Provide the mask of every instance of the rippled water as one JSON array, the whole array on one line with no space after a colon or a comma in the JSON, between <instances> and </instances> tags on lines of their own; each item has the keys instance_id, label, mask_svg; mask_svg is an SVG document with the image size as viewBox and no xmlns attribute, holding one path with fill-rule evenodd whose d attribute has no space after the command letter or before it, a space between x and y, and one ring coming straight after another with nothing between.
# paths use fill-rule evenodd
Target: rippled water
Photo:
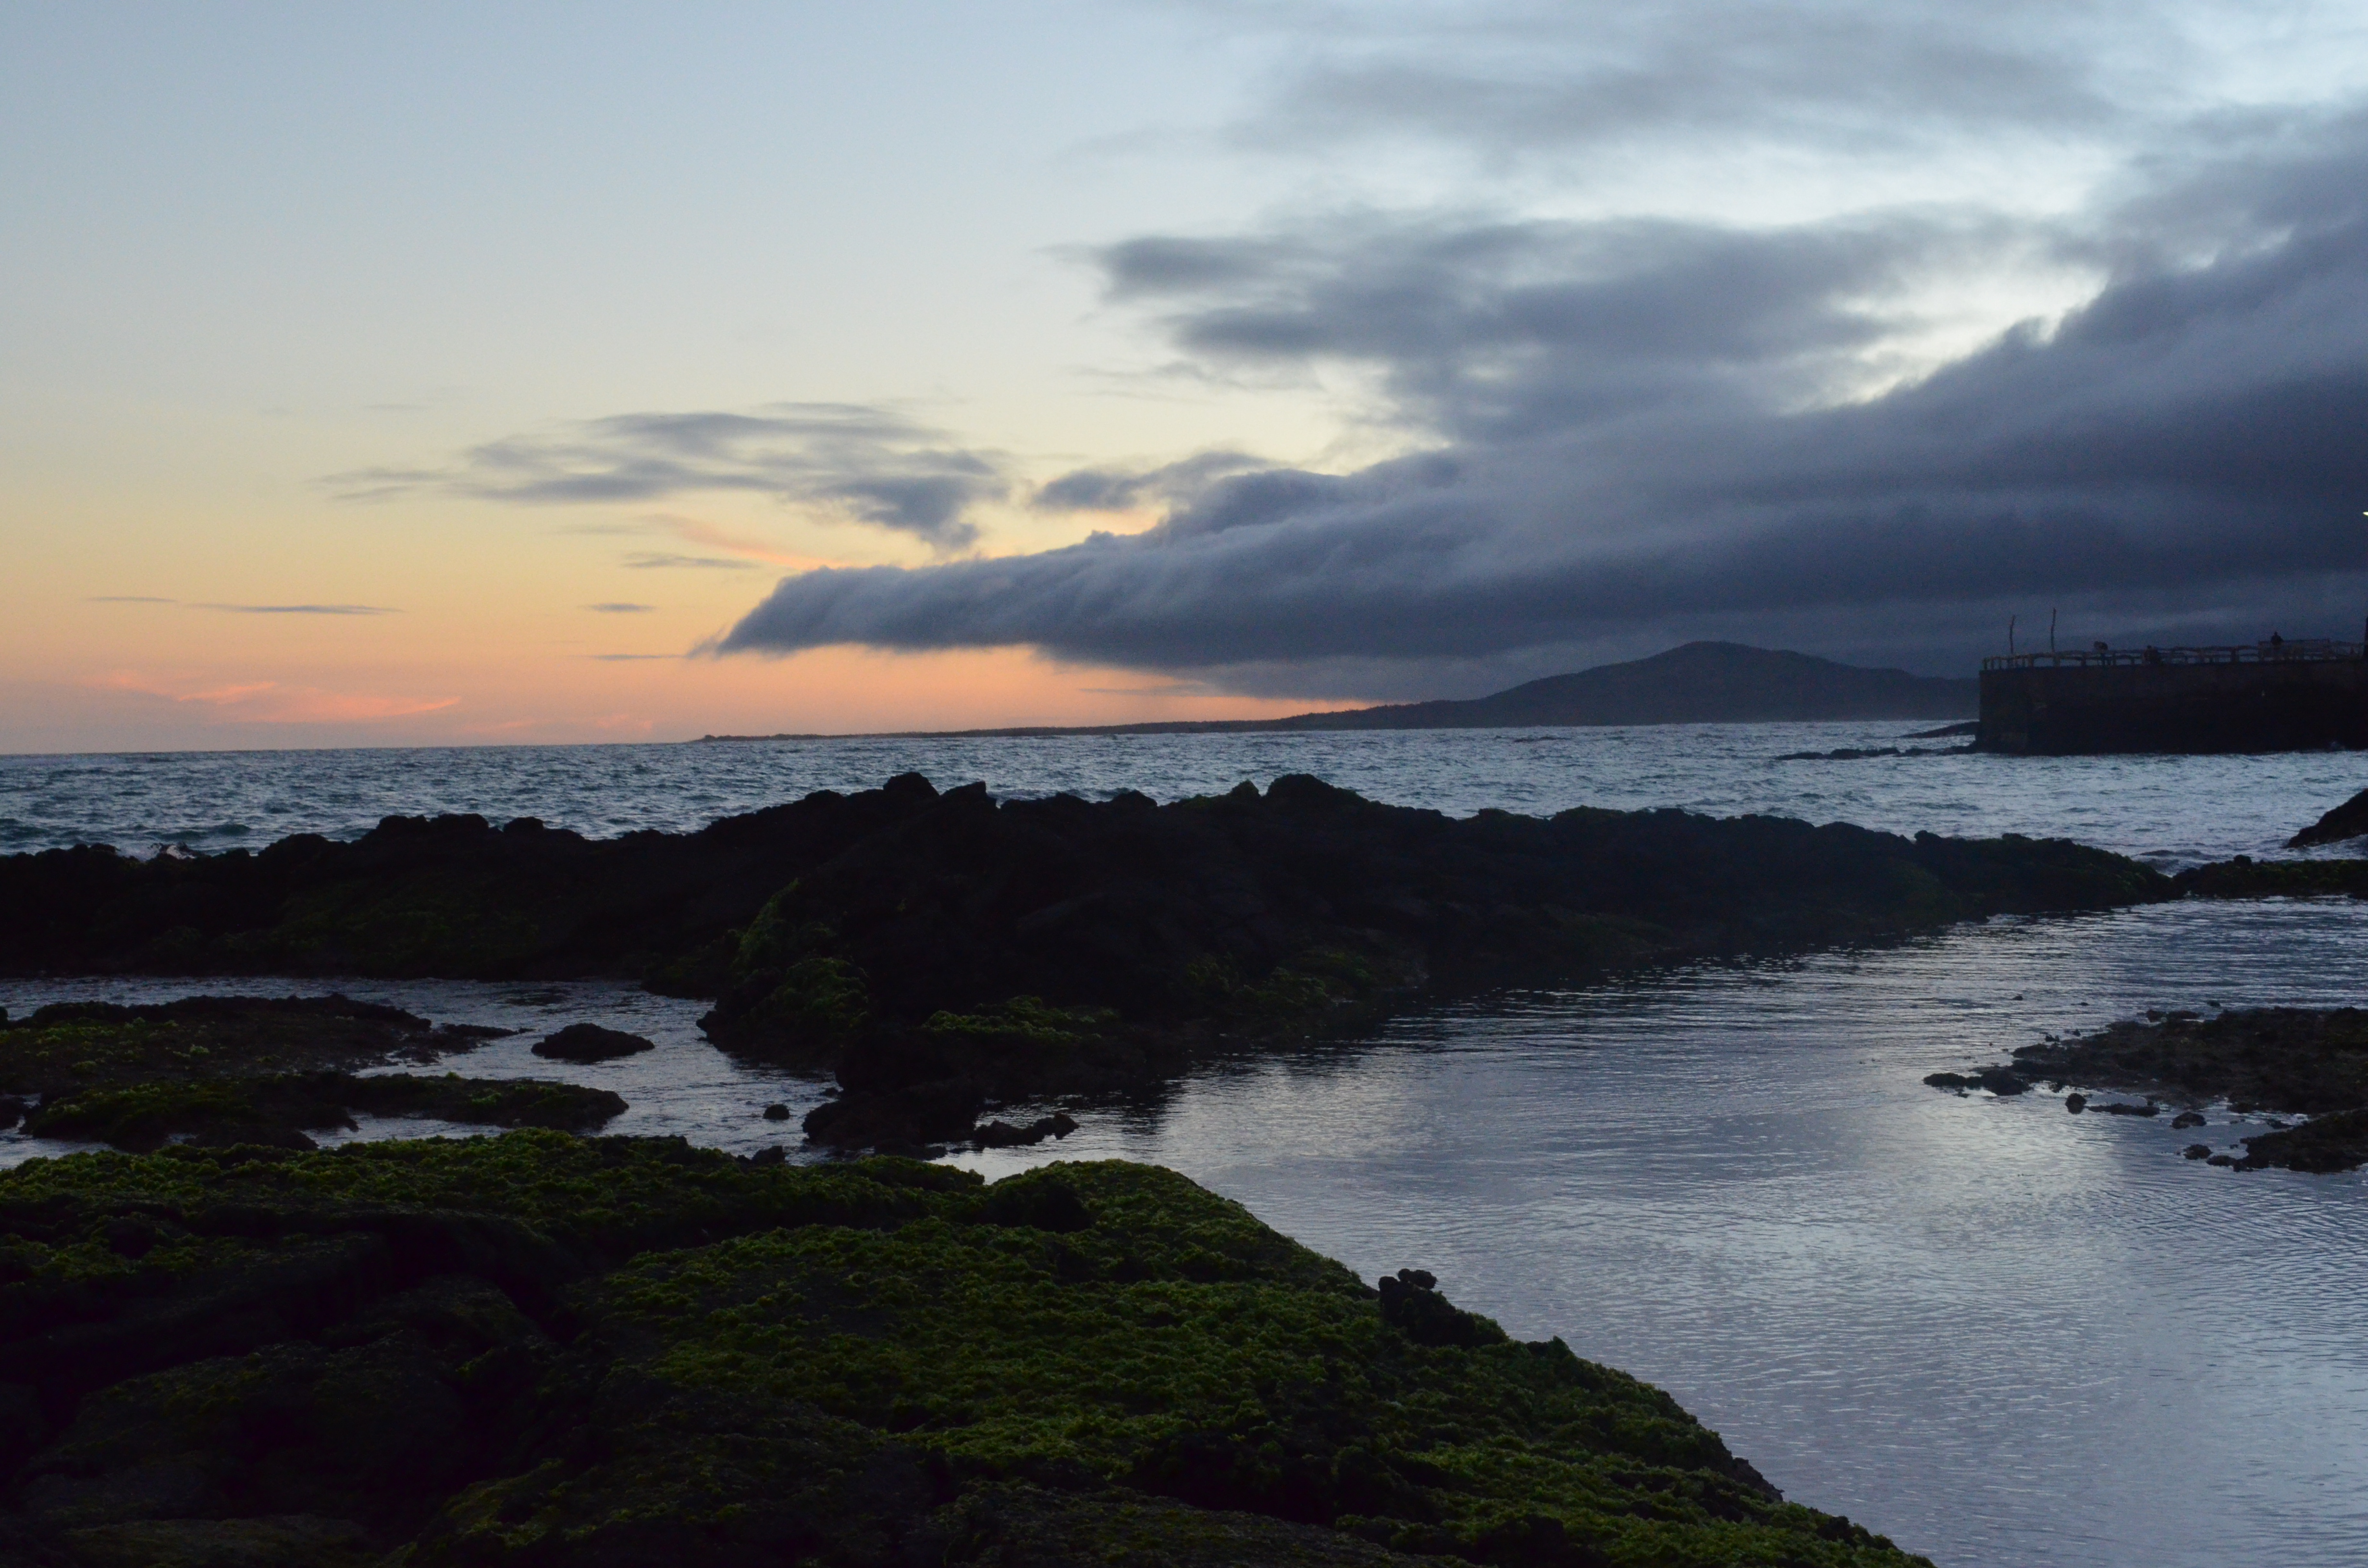
<instances>
[{"instance_id":1,"label":"rippled water","mask_svg":"<svg viewBox=\"0 0 2368 1568\"><path fill-rule=\"evenodd\" d=\"M1760 812L1907 832L2062 835L2173 864L2274 851L2284 838L2368 783L2368 756L2330 752L2252 757L2013 758L1962 752L1956 741L1912 741L1918 723L1895 722L1336 733L973 739L860 738L711 744L450 748L0 757L0 852L97 841L144 853L164 843L200 849L260 846L296 831L357 837L386 814L474 812L498 821L526 814L599 837L645 827L679 831L822 789L860 790L912 768L945 786L983 778L998 796L1105 795L1132 787L1164 801L1304 771L1379 800L1464 814L1487 807L1543 813L1581 804L1622 808L1677 805L1722 814ZM1786 761L1787 753L1897 747L1919 756Z\"/></svg>"},{"instance_id":2,"label":"rippled water","mask_svg":"<svg viewBox=\"0 0 2368 1568\"><path fill-rule=\"evenodd\" d=\"M2066 1115L2055 1096L1958 1097L1922 1087L1923 1074L2153 1006L2359 1002L2368 906L2338 901L2157 906L2087 918L2000 921L1901 948L1656 974L1577 993L1498 997L1403 1018L1374 1039L1201 1071L1156 1104L1094 1107L1064 1144L959 1157L995 1174L1060 1157L1123 1156L1178 1167L1368 1276L1409 1264L1432 1268L1456 1301L1666 1386L1795 1498L1850 1515L1951 1568L2042 1563L2101 1568L2351 1568L2368 1552L2368 1176L2219 1171L2180 1158L2167 1120ZM2368 781L2361 756L2021 759L1945 753L1899 722L1086 740L851 740L749 744L0 758L0 849L90 841L217 848L308 830L351 836L391 812L534 815L592 834L689 826L823 788L864 789L904 768L1015 796L1141 789L1163 800L1306 770L1378 799L1453 811L1672 804L1947 833L2061 835L2176 864L2262 853ZM734 1064L697 1035L700 1006L606 983L0 982L0 1003L337 989L431 1016L529 1030L447 1062L468 1074L557 1076L617 1088L632 1105L612 1128L747 1151L797 1136L760 1108L817 1104L821 1084ZM614 1063L574 1067L531 1057L534 1038L581 1018L651 1035L658 1050ZM1788 761L1784 753L1898 745L1927 756ZM370 1120L354 1138L468 1131L419 1121ZM2216 1112L2203 1136L2225 1147L2260 1126ZM60 1149L0 1133L0 1165Z\"/></svg>"},{"instance_id":3,"label":"rippled water","mask_svg":"<svg viewBox=\"0 0 2368 1568\"><path fill-rule=\"evenodd\" d=\"M1409 1264L1434 1269L1453 1300L1665 1386L1796 1499L1848 1514L1950 1568L2047 1563L2101 1568L2351 1568L2368 1542L2368 1176L2214 1170L2177 1153L2198 1136L2226 1147L2261 1126L2216 1110L2200 1133L2139 1119L2066 1115L2055 1096L1960 1097L1922 1087L1923 1074L2153 1006L2354 1002L2368 948L2368 908L2335 901L2164 905L2093 917L1998 921L1907 946L1763 964L1696 967L1578 992L1501 997L1406 1017L1372 1040L1207 1069L1156 1105L1095 1107L1065 1143L960 1157L994 1175L1057 1158L1120 1156L1177 1167L1369 1277ZM821 1085L737 1067L696 1037L698 1006L617 987L347 982L346 990L448 1019L532 1028L448 1063L467 1074L552 1075L615 1087L634 1104L616 1131L669 1132L746 1152L790 1133L758 1113L774 1100L803 1115ZM585 1017L653 1035L659 1050L615 1063L568 1067L527 1053L535 1034ZM187 984L112 981L0 984L0 1005L182 994ZM412 1135L436 1127L381 1120L357 1136ZM2 1134L0 1164L35 1151Z\"/></svg>"}]
</instances>

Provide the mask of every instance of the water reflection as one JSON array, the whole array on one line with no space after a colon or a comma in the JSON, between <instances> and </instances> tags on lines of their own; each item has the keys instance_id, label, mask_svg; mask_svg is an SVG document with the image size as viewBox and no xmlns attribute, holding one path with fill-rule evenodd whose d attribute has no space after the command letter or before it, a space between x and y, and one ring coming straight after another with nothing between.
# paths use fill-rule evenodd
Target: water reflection
<instances>
[{"instance_id":1,"label":"water reflection","mask_svg":"<svg viewBox=\"0 0 2368 1568\"><path fill-rule=\"evenodd\" d=\"M1922 1087L1922 1074L2156 1006L2355 1003L2368 946L2368 908L2340 901L2168 905L2078 919L2005 920L1890 949L1684 971L1582 992L1500 997L1402 1019L1372 1040L1211 1066L1158 1096L1096 1108L1065 1143L961 1157L994 1175L1059 1158L1122 1156L1177 1167L1368 1277L1408 1264L1432 1268L1456 1301L1667 1387L1792 1495L1854 1517L1952 1568L2006 1565L2356 1565L2368 1535L2368 1178L2211 1170L2176 1153L2198 1135L2223 1146L2258 1128L2216 1112L2201 1134L2139 1119L2067 1116L2052 1096L1961 1098ZM583 1017L658 1038L657 1051L582 1069L531 1058L525 1036L452 1062L463 1073L560 1075L619 1088L634 1105L618 1131L676 1132L744 1152L781 1139L756 1108L777 1098L803 1112L820 1085L734 1064L696 1037L698 1006L614 987L346 983L349 993L447 1019L547 1029ZM126 1000L186 994L185 982L0 985L12 1011L72 992ZM244 981L206 989L324 991L325 984Z\"/></svg>"},{"instance_id":2,"label":"water reflection","mask_svg":"<svg viewBox=\"0 0 2368 1568\"><path fill-rule=\"evenodd\" d=\"M2368 1179L2220 1172L2181 1159L2168 1120L2067 1116L2053 1096L1959 1098L1922 1087L1923 1073L2152 1006L2354 1000L2368 918L2348 903L2170 907L2089 919L2004 922L1899 949L1694 972L1646 984L1447 1010L1400 1024L1370 1053L1325 1052L1195 1077L1156 1121L1092 1121L1063 1151L1149 1159L1184 1170L1368 1276L1411 1263L1433 1269L1458 1301L1668 1387L1794 1496L1848 1513L1948 1564L2356 1564L2368 1524ZM1032 1150L969 1156L963 1163L999 1173L1052 1156ZM2257 1129L2216 1113L2201 1135L2222 1144Z\"/></svg>"}]
</instances>

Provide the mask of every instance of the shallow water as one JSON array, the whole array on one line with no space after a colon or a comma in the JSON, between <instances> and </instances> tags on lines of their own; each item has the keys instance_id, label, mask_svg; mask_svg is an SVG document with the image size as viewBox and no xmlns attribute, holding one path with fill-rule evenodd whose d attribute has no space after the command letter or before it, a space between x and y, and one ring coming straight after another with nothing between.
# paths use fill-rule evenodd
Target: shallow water
<instances>
[{"instance_id":1,"label":"shallow water","mask_svg":"<svg viewBox=\"0 0 2368 1568\"><path fill-rule=\"evenodd\" d=\"M386 1071L444 1073L487 1078L531 1077L585 1084L612 1090L627 1099L629 1109L600 1131L637 1136L685 1136L700 1144L746 1154L772 1144L799 1144L798 1120L822 1099L825 1081L737 1062L710 1045L696 1026L709 1003L656 996L620 982L501 983L450 981L106 978L0 982L0 1006L16 1017L51 1002L153 1003L190 995L345 995L402 1006L438 1022L471 1023L518 1031L426 1066L400 1064ZM649 1038L654 1050L603 1062L570 1063L532 1055L533 1044L562 1027L589 1020ZM412 1118L365 1117L355 1131L313 1133L324 1146L380 1137L476 1136L488 1129ZM0 1168L85 1146L33 1139L15 1129L0 1132ZM777 1103L792 1111L789 1121L768 1120L761 1113Z\"/></svg>"},{"instance_id":2,"label":"shallow water","mask_svg":"<svg viewBox=\"0 0 2368 1568\"><path fill-rule=\"evenodd\" d=\"M2016 758L1965 753L1957 740L1910 740L1926 723L1885 722L1336 733L974 739L854 738L734 744L0 756L0 853L97 841L143 854L165 843L202 850L261 846L297 831L356 837L386 814L473 811L497 822L526 814L598 837L647 827L678 832L821 789L864 790L909 768L946 787L982 778L999 796L1040 796L1065 790L1094 799L1134 788L1165 801L1304 771L1378 800L1464 814L1488 807L1543 813L1583 804L1619 808L1678 806L1721 814L1759 812L1909 833L2064 835L2176 866L2242 853L2262 855L2368 783L2368 756L2329 752L2252 757ZM1917 756L1786 760L1789 753L1898 747Z\"/></svg>"},{"instance_id":3,"label":"shallow water","mask_svg":"<svg viewBox=\"0 0 2368 1568\"><path fill-rule=\"evenodd\" d=\"M1701 966L1577 992L1500 997L1404 1018L1373 1040L1210 1068L1154 1106L1093 1108L1065 1142L959 1158L994 1175L1058 1158L1126 1157L1176 1167L1368 1277L1410 1264L1433 1269L1453 1300L1666 1387L1796 1499L1853 1517L1950 1568L2044 1563L2122 1568L2357 1565L2368 1537L2368 1176L2217 1171L2177 1154L2198 1137L2225 1147L2261 1126L2215 1110L2207 1130L2172 1132L2167 1120L2066 1115L2055 1096L1962 1097L1922 1087L1923 1074L2152 1006L2353 1002L2368 946L2368 906L2319 901L2163 905L2099 916L1990 922L1904 947L1744 966ZM532 1028L447 1063L461 1073L552 1075L616 1087L634 1104L614 1131L674 1132L742 1152L795 1136L757 1112L775 1099L803 1114L820 1085L738 1068L696 1037L699 1006L614 987L347 982L346 990L445 1019ZM660 1048L620 1062L572 1068L528 1054L541 1031L584 1017L652 1035ZM73 995L133 1000L187 993L185 982L0 983L11 1010ZM245 982L205 988L321 992L328 983ZM417 1134L421 1122L372 1122L358 1137ZM34 1151L0 1134L0 1162Z\"/></svg>"}]
</instances>

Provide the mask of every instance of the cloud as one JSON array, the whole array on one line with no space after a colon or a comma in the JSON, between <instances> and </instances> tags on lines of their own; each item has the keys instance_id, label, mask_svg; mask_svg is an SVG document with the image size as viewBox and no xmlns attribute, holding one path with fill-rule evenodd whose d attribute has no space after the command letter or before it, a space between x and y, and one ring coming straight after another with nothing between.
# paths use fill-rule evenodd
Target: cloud
<instances>
[{"instance_id":1,"label":"cloud","mask_svg":"<svg viewBox=\"0 0 2368 1568\"><path fill-rule=\"evenodd\" d=\"M590 611L607 614L627 614L654 612L656 607L651 605L627 602L603 602L582 607Z\"/></svg>"},{"instance_id":2,"label":"cloud","mask_svg":"<svg viewBox=\"0 0 2368 1568\"><path fill-rule=\"evenodd\" d=\"M1030 503L1038 509L1051 511L1126 511L1152 503L1173 503L1197 499L1220 479L1231 474L1265 467L1263 460L1245 453L1221 450L1201 453L1183 460L1145 469L1099 467L1071 471L1040 486Z\"/></svg>"},{"instance_id":3,"label":"cloud","mask_svg":"<svg viewBox=\"0 0 2368 1568\"><path fill-rule=\"evenodd\" d=\"M187 608L245 614L349 616L371 616L401 613L390 608L353 604L288 604L271 605L211 602L190 603ZM178 605L183 602L174 598L145 596L93 596L85 602L167 605Z\"/></svg>"},{"instance_id":4,"label":"cloud","mask_svg":"<svg viewBox=\"0 0 2368 1568\"><path fill-rule=\"evenodd\" d=\"M2255 637L2281 619L2368 597L2368 116L2214 126L2215 153L2157 155L2107 206L2049 223L1915 210L1760 231L1637 219L1558 223L1361 214L1227 239L1137 238L1104 253L1110 288L1204 361L1344 366L1374 379L1389 417L1425 449L1343 476L1274 468L1216 477L1144 532L1030 554L919 567L819 570L790 576L715 644L720 652L785 652L842 642L907 650L1030 644L1057 657L1220 678L1360 667L1368 678L1566 649L1712 634L1920 650L1925 664L1957 662L1997 640L2009 611L2078 605L2086 631L2137 627ZM1899 380L1899 344L1923 329L1918 284L1973 257L2037 251L2099 270L2096 296L2055 324L2027 324L1919 379ZM1069 491L1086 501L1126 494L1123 478Z\"/></svg>"},{"instance_id":5,"label":"cloud","mask_svg":"<svg viewBox=\"0 0 2368 1568\"><path fill-rule=\"evenodd\" d=\"M195 604L190 608L245 614L344 616L373 616L401 613L390 608L353 604L297 604L266 605L206 602Z\"/></svg>"},{"instance_id":6,"label":"cloud","mask_svg":"<svg viewBox=\"0 0 2368 1568\"><path fill-rule=\"evenodd\" d=\"M598 653L586 656L599 662L636 662L679 659L685 655L671 653Z\"/></svg>"},{"instance_id":7,"label":"cloud","mask_svg":"<svg viewBox=\"0 0 2368 1568\"><path fill-rule=\"evenodd\" d=\"M323 482L343 499L372 501L427 491L529 505L649 502L703 493L756 493L814 511L825 517L864 523L917 537L942 551L966 547L978 537L972 511L1008 494L1010 485L999 454L951 445L944 434L887 409L858 404L785 403L749 412L633 413L571 423L543 432L514 436L471 449L442 468L373 468L331 476Z\"/></svg>"},{"instance_id":8,"label":"cloud","mask_svg":"<svg viewBox=\"0 0 2368 1568\"><path fill-rule=\"evenodd\" d=\"M1845 150L1894 149L1952 135L2079 131L2129 114L2134 98L2159 91L2157 73L2187 51L2176 13L2142 4L2106 7L2009 0L1981 8L1902 7L1893 0L1678 0L1648 6L1568 8L1471 0L1447 7L1326 8L1320 28L1298 17L1304 65L1281 76L1265 108L1235 131L1235 140L1260 149L1384 136L1460 143L1500 156L1570 149L1600 152L1649 141L1770 139Z\"/></svg>"},{"instance_id":9,"label":"cloud","mask_svg":"<svg viewBox=\"0 0 2368 1568\"><path fill-rule=\"evenodd\" d=\"M723 557L701 557L663 552L636 552L623 557L622 564L632 569L668 569L682 568L738 571L754 569L754 563L747 560Z\"/></svg>"},{"instance_id":10,"label":"cloud","mask_svg":"<svg viewBox=\"0 0 2368 1568\"><path fill-rule=\"evenodd\" d=\"M268 680L214 686L185 678L149 676L136 671L117 671L97 678L92 684L106 688L211 709L231 722L269 724L370 722L412 717L450 709L459 704L459 698L421 698L342 692L304 686L291 686Z\"/></svg>"},{"instance_id":11,"label":"cloud","mask_svg":"<svg viewBox=\"0 0 2368 1568\"><path fill-rule=\"evenodd\" d=\"M768 563L806 568L825 563L812 556L787 551L768 540L749 537L693 517L661 514L646 519L649 527L668 531L688 542L708 546Z\"/></svg>"}]
</instances>

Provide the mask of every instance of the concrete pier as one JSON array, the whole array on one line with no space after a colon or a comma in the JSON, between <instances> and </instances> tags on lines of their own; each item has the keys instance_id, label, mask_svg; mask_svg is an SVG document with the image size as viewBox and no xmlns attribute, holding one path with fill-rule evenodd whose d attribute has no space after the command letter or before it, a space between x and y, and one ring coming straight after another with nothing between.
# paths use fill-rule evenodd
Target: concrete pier
<instances>
[{"instance_id":1,"label":"concrete pier","mask_svg":"<svg viewBox=\"0 0 2368 1568\"><path fill-rule=\"evenodd\" d=\"M2229 753L2368 747L2368 644L2311 641L2218 647L2047 653L1987 658L1980 673L1980 749L2021 755L2085 755L2120 753Z\"/></svg>"}]
</instances>

